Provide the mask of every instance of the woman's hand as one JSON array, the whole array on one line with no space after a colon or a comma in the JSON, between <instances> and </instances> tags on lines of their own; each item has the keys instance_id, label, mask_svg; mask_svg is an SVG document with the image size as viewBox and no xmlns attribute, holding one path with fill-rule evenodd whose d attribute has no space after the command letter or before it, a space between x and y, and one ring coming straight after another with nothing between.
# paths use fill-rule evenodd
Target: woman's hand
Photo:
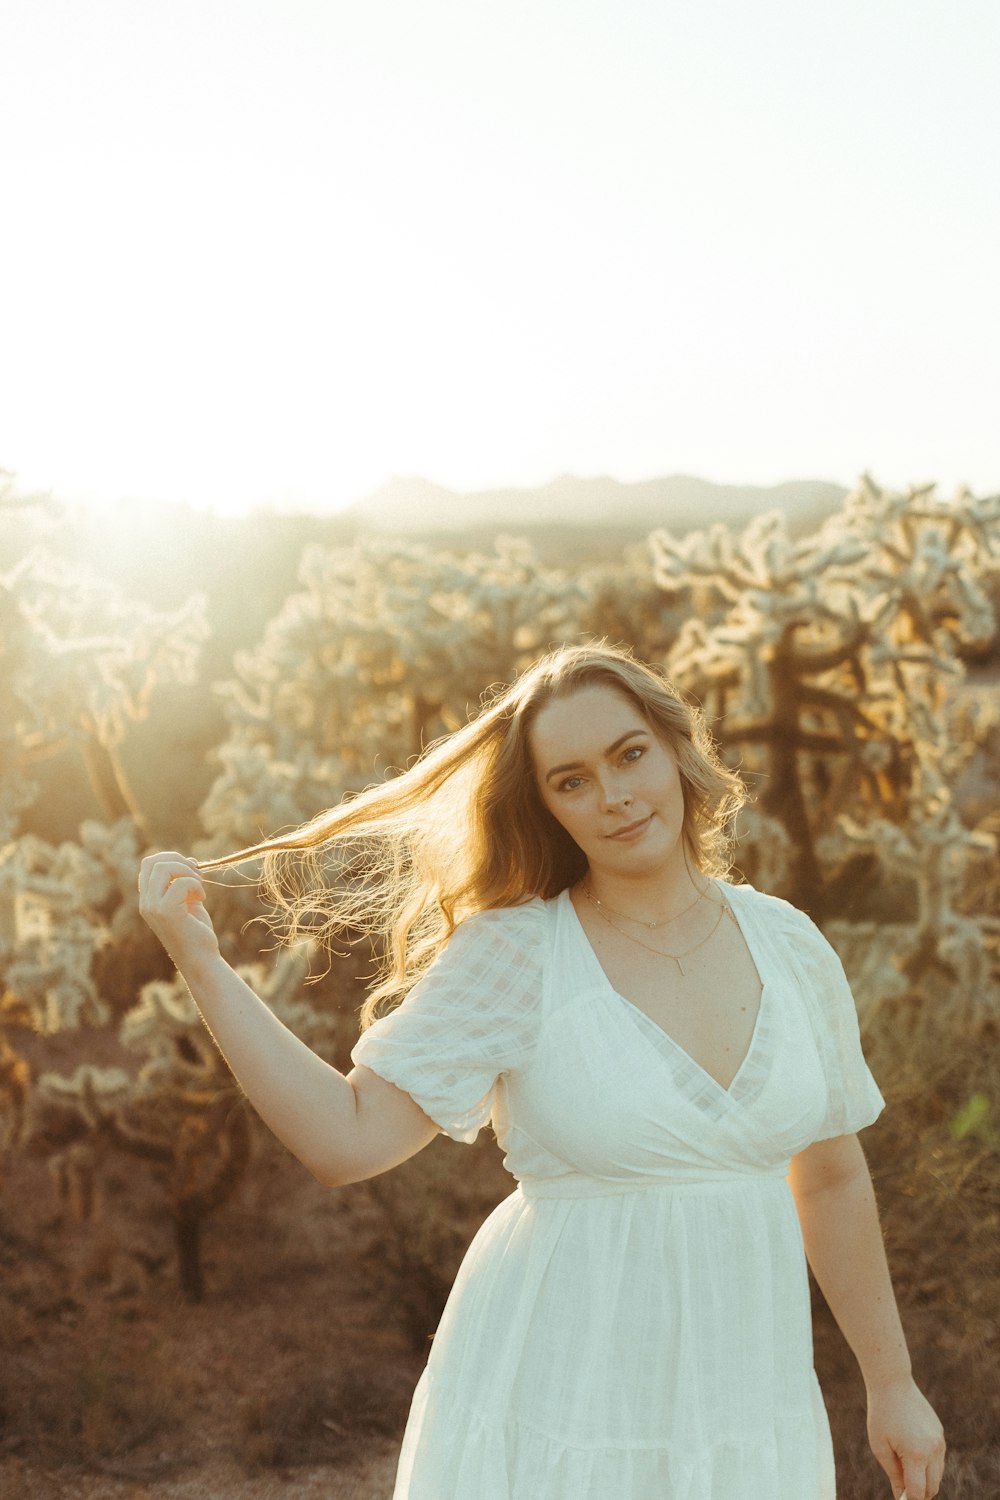
<instances>
[{"instance_id":1,"label":"woman's hand","mask_svg":"<svg viewBox=\"0 0 1000 1500\"><path fill-rule=\"evenodd\" d=\"M218 941L205 905L205 889L198 873L198 862L170 850L146 856L141 862L139 880L139 909L141 915L161 942L178 969L182 971L188 965L216 957L219 953Z\"/></svg>"},{"instance_id":2,"label":"woman's hand","mask_svg":"<svg viewBox=\"0 0 1000 1500\"><path fill-rule=\"evenodd\" d=\"M894 1500L898 1500L905 1489L906 1500L931 1500L938 1494L944 1466L945 1444L942 1426L936 1414L911 1378L868 1389L868 1435L872 1450L890 1480Z\"/></svg>"}]
</instances>

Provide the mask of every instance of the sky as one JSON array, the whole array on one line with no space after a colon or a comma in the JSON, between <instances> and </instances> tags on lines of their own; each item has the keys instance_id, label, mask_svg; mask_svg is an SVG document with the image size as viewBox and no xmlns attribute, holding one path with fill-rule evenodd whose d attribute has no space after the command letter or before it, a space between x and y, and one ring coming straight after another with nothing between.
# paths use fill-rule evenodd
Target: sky
<instances>
[{"instance_id":1,"label":"sky","mask_svg":"<svg viewBox=\"0 0 1000 1500\"><path fill-rule=\"evenodd\" d=\"M465 0L4 0L0 15L0 460L20 486L88 503L173 500L235 514L259 507L333 512L397 475L419 475L457 490L536 485L566 473L634 480L682 472L729 484L816 478L852 485L865 469L882 485L1000 490L1000 4L982 0Z\"/></svg>"}]
</instances>

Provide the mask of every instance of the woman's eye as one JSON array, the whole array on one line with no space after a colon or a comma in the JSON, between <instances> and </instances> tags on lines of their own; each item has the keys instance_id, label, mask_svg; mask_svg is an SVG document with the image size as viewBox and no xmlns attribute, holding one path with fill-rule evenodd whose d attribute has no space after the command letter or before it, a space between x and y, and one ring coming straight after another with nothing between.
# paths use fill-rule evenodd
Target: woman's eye
<instances>
[{"instance_id":1,"label":"woman's eye","mask_svg":"<svg viewBox=\"0 0 1000 1500\"><path fill-rule=\"evenodd\" d=\"M566 779L559 784L559 790L564 791L568 790L571 791L576 789L576 785L581 781L581 777L571 777Z\"/></svg>"},{"instance_id":2,"label":"woman's eye","mask_svg":"<svg viewBox=\"0 0 1000 1500\"><path fill-rule=\"evenodd\" d=\"M631 757L635 759L639 758L644 752L644 747L640 746L629 747L624 753L623 759L627 760Z\"/></svg>"}]
</instances>

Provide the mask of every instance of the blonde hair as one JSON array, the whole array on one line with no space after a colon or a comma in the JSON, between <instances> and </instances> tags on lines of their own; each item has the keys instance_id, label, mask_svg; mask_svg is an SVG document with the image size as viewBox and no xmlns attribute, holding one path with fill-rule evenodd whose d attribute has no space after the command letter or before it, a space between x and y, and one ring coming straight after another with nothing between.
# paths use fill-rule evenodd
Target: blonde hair
<instances>
[{"instance_id":1,"label":"blonde hair","mask_svg":"<svg viewBox=\"0 0 1000 1500\"><path fill-rule=\"evenodd\" d=\"M381 1000L401 999L439 953L461 920L484 909L519 905L534 896L550 898L582 878L586 857L542 802L531 757L530 730L542 706L586 686L605 685L627 696L674 755L682 781L684 804L682 835L687 851L702 874L726 877L731 864L731 822L748 795L740 777L721 762L700 709L687 702L665 675L635 660L630 651L600 643L554 649L533 664L512 684L486 693L481 711L467 725L432 744L404 773L349 797L292 832L204 864L204 871L263 857L260 888L286 919L286 943L307 933L329 944L335 936L374 937L378 981L359 1012L362 1031L374 1021Z\"/></svg>"}]
</instances>

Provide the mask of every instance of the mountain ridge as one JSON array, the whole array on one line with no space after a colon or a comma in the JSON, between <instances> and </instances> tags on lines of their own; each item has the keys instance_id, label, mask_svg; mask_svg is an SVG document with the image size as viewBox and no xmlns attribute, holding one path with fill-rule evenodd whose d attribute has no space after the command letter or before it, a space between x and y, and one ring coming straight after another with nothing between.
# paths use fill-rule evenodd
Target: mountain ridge
<instances>
[{"instance_id":1,"label":"mountain ridge","mask_svg":"<svg viewBox=\"0 0 1000 1500\"><path fill-rule=\"evenodd\" d=\"M418 475L394 476L340 513L366 530L437 532L489 525L613 525L645 528L741 521L772 508L786 512L791 520L827 513L837 508L849 492L846 487L819 479L792 479L768 486L719 484L697 476L680 474L626 482L609 476L562 474L542 485L459 492Z\"/></svg>"}]
</instances>

